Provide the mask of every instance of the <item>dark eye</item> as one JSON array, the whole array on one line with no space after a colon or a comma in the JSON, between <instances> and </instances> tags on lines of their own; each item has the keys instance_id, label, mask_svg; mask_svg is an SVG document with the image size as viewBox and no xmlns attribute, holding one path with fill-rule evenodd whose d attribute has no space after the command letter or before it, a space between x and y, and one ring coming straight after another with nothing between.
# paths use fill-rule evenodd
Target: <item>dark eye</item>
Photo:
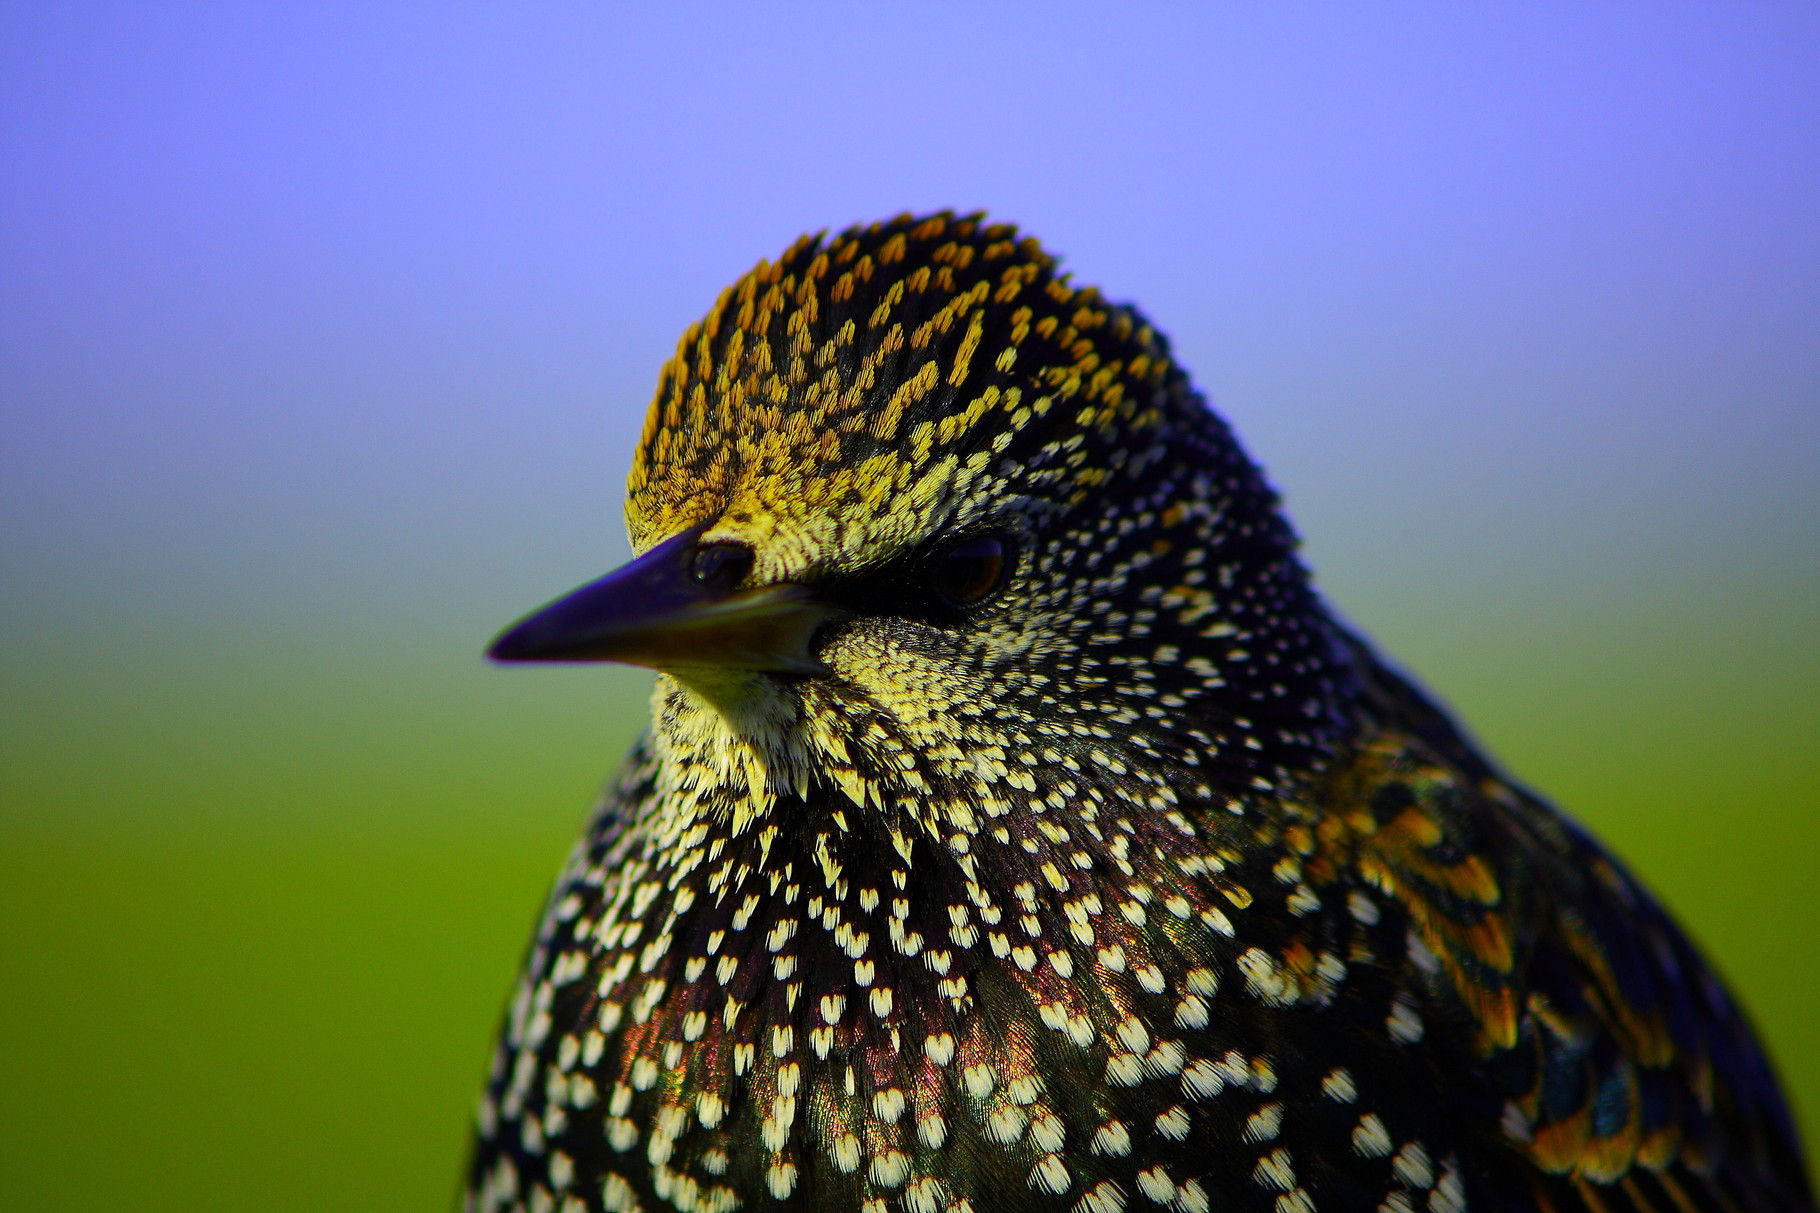
<instances>
[{"instance_id":1,"label":"dark eye","mask_svg":"<svg viewBox=\"0 0 1820 1213\"><path fill-rule=\"evenodd\" d=\"M933 568L933 587L941 599L951 607L964 608L977 604L999 588L1011 565L1009 544L996 536L984 536L962 541L939 556Z\"/></svg>"},{"instance_id":2,"label":"dark eye","mask_svg":"<svg viewBox=\"0 0 1820 1213\"><path fill-rule=\"evenodd\" d=\"M692 571L695 580L712 589L723 592L730 592L750 572L754 559L752 551L743 545L731 543L718 543L701 546L695 554Z\"/></svg>"}]
</instances>

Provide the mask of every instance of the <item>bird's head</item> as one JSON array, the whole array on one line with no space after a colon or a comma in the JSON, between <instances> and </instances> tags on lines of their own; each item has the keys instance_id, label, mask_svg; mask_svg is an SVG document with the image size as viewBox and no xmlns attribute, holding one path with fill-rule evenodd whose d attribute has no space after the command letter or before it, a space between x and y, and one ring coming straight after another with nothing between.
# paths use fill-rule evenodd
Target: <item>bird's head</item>
<instances>
[{"instance_id":1,"label":"bird's head","mask_svg":"<svg viewBox=\"0 0 1820 1213\"><path fill-rule=\"evenodd\" d=\"M1294 538L1262 476L1191 388L1163 339L1139 314L1057 276L1054 259L1012 227L944 213L804 239L731 285L665 364L631 470L627 519L637 560L515 625L491 650L501 660L617 660L659 668L656 738L683 788L740 817L763 815L779 795L836 787L862 807L909 806L932 830L967 829L1036 794L1039 769L1231 795L1314 753L1333 716L1334 640L1293 553Z\"/></svg>"}]
</instances>

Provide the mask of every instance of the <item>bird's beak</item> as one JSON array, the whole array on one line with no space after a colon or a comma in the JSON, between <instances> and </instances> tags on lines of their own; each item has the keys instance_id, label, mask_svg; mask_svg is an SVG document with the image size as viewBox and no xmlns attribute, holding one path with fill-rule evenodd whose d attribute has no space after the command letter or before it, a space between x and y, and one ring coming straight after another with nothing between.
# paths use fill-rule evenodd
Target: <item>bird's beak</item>
<instances>
[{"instance_id":1,"label":"bird's beak","mask_svg":"<svg viewBox=\"0 0 1820 1213\"><path fill-rule=\"evenodd\" d=\"M816 628L846 613L819 601L808 588L787 583L731 592L696 579L699 527L660 544L623 567L544 606L508 628L491 644L487 655L499 662L622 662L664 670L714 668L820 675L830 671L811 655L810 646Z\"/></svg>"}]
</instances>

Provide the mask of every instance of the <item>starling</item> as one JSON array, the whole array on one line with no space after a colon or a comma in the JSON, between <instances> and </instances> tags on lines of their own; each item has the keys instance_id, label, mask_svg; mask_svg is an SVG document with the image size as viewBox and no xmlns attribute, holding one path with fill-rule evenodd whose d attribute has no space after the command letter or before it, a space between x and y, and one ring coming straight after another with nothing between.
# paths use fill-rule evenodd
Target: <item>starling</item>
<instances>
[{"instance_id":1,"label":"starling","mask_svg":"<svg viewBox=\"0 0 1820 1213\"><path fill-rule=\"evenodd\" d=\"M1427 699L1335 620L1312 587L1275 494L1140 313L1071 283L1036 241L978 216L941 213L804 238L727 289L663 368L630 474L627 519L635 561L529 616L494 642L499 661L620 661L658 669L651 721L558 878L517 987L480 1109L466 1208L551 1213L798 1209L917 1213L1053 1210L1717 1213L1814 1208L1797 1135L1768 1061L1735 1003L1650 894L1583 830L1497 771Z\"/></svg>"}]
</instances>

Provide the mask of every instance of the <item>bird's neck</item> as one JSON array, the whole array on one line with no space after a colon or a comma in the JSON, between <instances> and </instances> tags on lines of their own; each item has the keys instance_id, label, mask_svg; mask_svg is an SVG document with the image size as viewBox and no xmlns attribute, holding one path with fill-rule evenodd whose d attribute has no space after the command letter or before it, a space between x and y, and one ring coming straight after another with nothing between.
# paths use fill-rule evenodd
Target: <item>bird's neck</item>
<instances>
[{"instance_id":1,"label":"bird's neck","mask_svg":"<svg viewBox=\"0 0 1820 1213\"><path fill-rule=\"evenodd\" d=\"M987 718L973 735L943 740L946 754L907 734L901 722L805 700L803 686L749 673L706 679L660 676L653 697L652 767L657 784L638 829L653 861L674 873L706 868L721 898L753 879L816 867L875 871L874 882L909 892L932 867L943 870L942 883L975 886L974 899L1005 899L1020 885L1055 883L1057 871L1125 869L1131 848L1169 838L1207 837L1232 828L1249 812L1272 812L1288 790L1279 756L1236 740L1257 727L1251 721L1168 732L1097 735L1072 744L1036 744Z\"/></svg>"}]
</instances>

